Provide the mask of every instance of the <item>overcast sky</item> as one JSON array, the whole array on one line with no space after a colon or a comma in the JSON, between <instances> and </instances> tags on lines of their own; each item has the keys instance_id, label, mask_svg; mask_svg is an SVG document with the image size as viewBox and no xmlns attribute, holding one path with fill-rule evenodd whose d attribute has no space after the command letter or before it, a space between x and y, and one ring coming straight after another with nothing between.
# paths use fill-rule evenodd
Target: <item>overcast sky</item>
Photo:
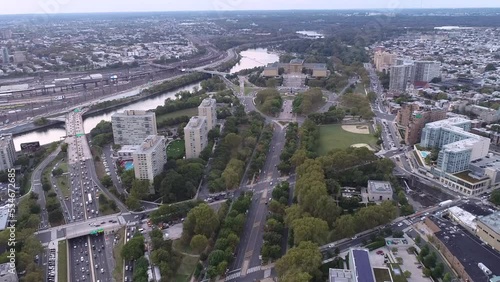
<instances>
[{"instance_id":1,"label":"overcast sky","mask_svg":"<svg viewBox=\"0 0 500 282\"><path fill-rule=\"evenodd\" d=\"M351 0L347 1L343 0L19 0L15 1L7 0L0 0L0 14L60 13L110 12L171 11L214 10L273 10L296 9L378 9L395 10L409 8L455 8L500 7L500 0Z\"/></svg>"}]
</instances>

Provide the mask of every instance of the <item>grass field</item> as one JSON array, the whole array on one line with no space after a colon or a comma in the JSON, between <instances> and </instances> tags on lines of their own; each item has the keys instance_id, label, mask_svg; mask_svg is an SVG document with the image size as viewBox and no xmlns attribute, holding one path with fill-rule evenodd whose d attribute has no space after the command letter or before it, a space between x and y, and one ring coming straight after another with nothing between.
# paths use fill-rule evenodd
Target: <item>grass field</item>
<instances>
[{"instance_id":1,"label":"grass field","mask_svg":"<svg viewBox=\"0 0 500 282\"><path fill-rule=\"evenodd\" d=\"M365 95L366 95L365 88L363 83L357 83L355 90L354 88L354 93Z\"/></svg>"},{"instance_id":2,"label":"grass field","mask_svg":"<svg viewBox=\"0 0 500 282\"><path fill-rule=\"evenodd\" d=\"M64 197L69 197L70 195L70 191L68 181L68 176L64 174L68 172L68 166L66 161L61 161L63 162L59 163L58 168L60 168L63 170L63 175L57 177L57 183L58 187L61 191Z\"/></svg>"},{"instance_id":3,"label":"grass field","mask_svg":"<svg viewBox=\"0 0 500 282\"><path fill-rule=\"evenodd\" d=\"M67 277L68 277L67 268L68 263L67 260L67 241L59 241L58 246L58 260L57 265L58 269L57 273L59 282L60 281L66 281Z\"/></svg>"},{"instance_id":4,"label":"grass field","mask_svg":"<svg viewBox=\"0 0 500 282\"><path fill-rule=\"evenodd\" d=\"M113 250L113 256L115 260L116 265L113 274L115 281L123 281L123 275L124 261L122 257L121 256L121 250L124 244L125 232L125 227L124 227L120 229L115 233L120 235L120 238L117 243Z\"/></svg>"},{"instance_id":5,"label":"grass field","mask_svg":"<svg viewBox=\"0 0 500 282\"><path fill-rule=\"evenodd\" d=\"M324 154L333 149L344 149L349 147L354 144L363 143L370 145L371 147L375 147L377 139L373 135L369 134L359 134L348 132L342 129L342 125L338 124L328 125L320 126L320 146L319 153Z\"/></svg>"},{"instance_id":6,"label":"grass field","mask_svg":"<svg viewBox=\"0 0 500 282\"><path fill-rule=\"evenodd\" d=\"M190 108L182 110L181 110L166 114L158 116L157 117L157 123L163 122L165 120L175 118L182 116L186 116L190 117L194 116L198 114L198 109L196 108Z\"/></svg>"},{"instance_id":7,"label":"grass field","mask_svg":"<svg viewBox=\"0 0 500 282\"><path fill-rule=\"evenodd\" d=\"M167 158L170 159L180 159L184 156L185 152L185 141L183 140L176 140L174 141L170 142L167 148Z\"/></svg>"}]
</instances>

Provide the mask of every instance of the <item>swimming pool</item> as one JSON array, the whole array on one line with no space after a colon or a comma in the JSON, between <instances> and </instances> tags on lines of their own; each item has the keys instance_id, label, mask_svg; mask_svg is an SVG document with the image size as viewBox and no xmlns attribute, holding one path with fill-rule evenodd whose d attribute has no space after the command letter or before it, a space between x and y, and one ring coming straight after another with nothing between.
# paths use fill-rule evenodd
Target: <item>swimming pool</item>
<instances>
[{"instance_id":1,"label":"swimming pool","mask_svg":"<svg viewBox=\"0 0 500 282\"><path fill-rule=\"evenodd\" d=\"M424 151L420 151L421 156L424 158L425 158L432 152Z\"/></svg>"},{"instance_id":2,"label":"swimming pool","mask_svg":"<svg viewBox=\"0 0 500 282\"><path fill-rule=\"evenodd\" d=\"M126 161L122 163L124 164L123 165L126 171L129 170L133 169L134 168L133 163L133 161Z\"/></svg>"}]
</instances>

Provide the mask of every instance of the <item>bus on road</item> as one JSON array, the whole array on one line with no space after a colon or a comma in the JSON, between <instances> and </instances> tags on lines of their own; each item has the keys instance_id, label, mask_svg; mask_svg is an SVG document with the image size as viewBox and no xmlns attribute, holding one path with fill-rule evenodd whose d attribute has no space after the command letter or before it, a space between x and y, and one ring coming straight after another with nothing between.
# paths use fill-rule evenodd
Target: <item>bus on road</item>
<instances>
[{"instance_id":1,"label":"bus on road","mask_svg":"<svg viewBox=\"0 0 500 282\"><path fill-rule=\"evenodd\" d=\"M90 205L92 202L92 196L89 192L88 195L88 201Z\"/></svg>"}]
</instances>

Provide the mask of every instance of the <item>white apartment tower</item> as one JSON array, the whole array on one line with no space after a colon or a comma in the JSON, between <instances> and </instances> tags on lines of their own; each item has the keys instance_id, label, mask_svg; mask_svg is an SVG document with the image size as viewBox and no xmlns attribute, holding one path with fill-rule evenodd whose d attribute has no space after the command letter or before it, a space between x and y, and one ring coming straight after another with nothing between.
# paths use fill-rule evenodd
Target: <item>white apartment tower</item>
<instances>
[{"instance_id":1,"label":"white apartment tower","mask_svg":"<svg viewBox=\"0 0 500 282\"><path fill-rule=\"evenodd\" d=\"M186 159L197 158L202 150L207 146L208 142L208 131L207 118L200 116L193 116L190 120L184 129L185 149Z\"/></svg>"},{"instance_id":2,"label":"white apartment tower","mask_svg":"<svg viewBox=\"0 0 500 282\"><path fill-rule=\"evenodd\" d=\"M153 181L155 176L161 173L165 164L167 160L165 141L165 137L156 135L151 135L144 139L142 143L133 153L133 160L135 176L137 179Z\"/></svg>"},{"instance_id":3,"label":"white apartment tower","mask_svg":"<svg viewBox=\"0 0 500 282\"><path fill-rule=\"evenodd\" d=\"M201 103L198 108L198 116L201 116L206 117L208 130L209 130L213 129L216 125L217 119L216 104L216 100L211 98L205 98Z\"/></svg>"},{"instance_id":4,"label":"white apartment tower","mask_svg":"<svg viewBox=\"0 0 500 282\"><path fill-rule=\"evenodd\" d=\"M142 143L146 137L153 135L157 135L157 127L155 113L151 112L131 110L127 110L122 113L116 113L111 116L114 140L114 144L125 145L137 145Z\"/></svg>"},{"instance_id":5,"label":"white apartment tower","mask_svg":"<svg viewBox=\"0 0 500 282\"><path fill-rule=\"evenodd\" d=\"M415 69L413 63L405 62L404 64L392 66L390 70L390 82L389 89L395 91L405 91L407 87L408 83L414 82L414 71Z\"/></svg>"},{"instance_id":6,"label":"white apartment tower","mask_svg":"<svg viewBox=\"0 0 500 282\"><path fill-rule=\"evenodd\" d=\"M16 160L16 154L12 136L12 134L1 134L0 137L0 171L8 170L9 169L13 167Z\"/></svg>"},{"instance_id":7,"label":"white apartment tower","mask_svg":"<svg viewBox=\"0 0 500 282\"><path fill-rule=\"evenodd\" d=\"M434 78L439 77L441 76L440 71L441 66L439 62L431 61L415 61L415 81L424 81L429 82Z\"/></svg>"}]
</instances>

